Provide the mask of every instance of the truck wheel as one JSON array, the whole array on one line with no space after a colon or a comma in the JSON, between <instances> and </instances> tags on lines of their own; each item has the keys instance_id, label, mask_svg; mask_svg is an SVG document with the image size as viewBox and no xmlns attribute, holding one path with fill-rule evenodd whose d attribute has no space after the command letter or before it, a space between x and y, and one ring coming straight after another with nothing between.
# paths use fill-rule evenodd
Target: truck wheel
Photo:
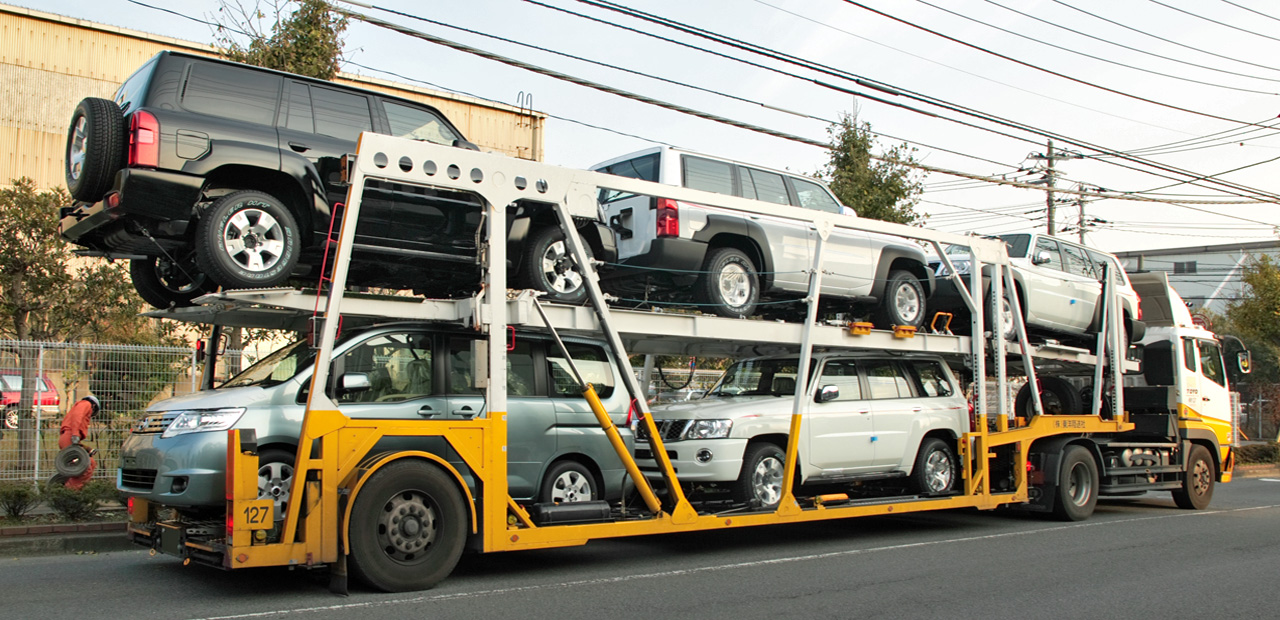
<instances>
[{"instance_id":1,"label":"truck wheel","mask_svg":"<svg viewBox=\"0 0 1280 620\"><path fill-rule=\"evenodd\" d=\"M741 318L750 316L754 313L760 296L759 279L756 268L749 257L740 250L730 247L716 248L707 254L703 267L703 274L699 277L696 287L698 301L709 306L710 310L717 315L732 318Z\"/></svg>"},{"instance_id":2,"label":"truck wheel","mask_svg":"<svg viewBox=\"0 0 1280 620\"><path fill-rule=\"evenodd\" d=\"M785 453L774 444L766 442L749 444L744 454L742 469L738 479L734 484L733 495L735 500L769 509L776 507L780 503L785 466Z\"/></svg>"},{"instance_id":3,"label":"truck wheel","mask_svg":"<svg viewBox=\"0 0 1280 620\"><path fill-rule=\"evenodd\" d=\"M1202 510L1208 507L1212 498L1216 477L1215 468L1209 450L1201 445L1194 445L1190 452L1188 460L1182 489L1173 491L1172 495L1176 505L1182 509Z\"/></svg>"},{"instance_id":4,"label":"truck wheel","mask_svg":"<svg viewBox=\"0 0 1280 620\"><path fill-rule=\"evenodd\" d=\"M295 454L287 450L276 448L267 448L259 451L258 488L258 499L269 499L274 501L274 520L283 521L289 500L294 472Z\"/></svg>"},{"instance_id":5,"label":"truck wheel","mask_svg":"<svg viewBox=\"0 0 1280 620\"><path fill-rule=\"evenodd\" d=\"M406 460L390 464L374 474L360 490L354 501L349 529L351 569L355 576L374 588L390 592L428 589L449 575L458 562L464 546L468 522L463 497L449 477L438 468L421 461Z\"/></svg>"},{"instance_id":6,"label":"truck wheel","mask_svg":"<svg viewBox=\"0 0 1280 620\"><path fill-rule=\"evenodd\" d=\"M533 234L521 263L522 278L525 286L546 293L544 298L565 303L581 303L587 298L583 272L573 259L563 232L558 226L545 226L540 228ZM585 249L590 258L591 250L589 244Z\"/></svg>"},{"instance_id":7,"label":"truck wheel","mask_svg":"<svg viewBox=\"0 0 1280 620\"><path fill-rule=\"evenodd\" d=\"M259 191L239 191L219 198L202 215L196 233L196 258L201 271L225 288L263 288L281 284L289 277L298 260L301 240L294 216L275 198Z\"/></svg>"},{"instance_id":8,"label":"truck wheel","mask_svg":"<svg viewBox=\"0 0 1280 620\"><path fill-rule=\"evenodd\" d=\"M1056 495L1053 512L1056 518L1065 521L1080 521L1090 517L1096 506L1099 477L1096 463L1087 449L1077 445L1067 446L1063 454L1058 476Z\"/></svg>"},{"instance_id":9,"label":"truck wheel","mask_svg":"<svg viewBox=\"0 0 1280 620\"><path fill-rule=\"evenodd\" d=\"M1067 381L1059 377L1046 376L1037 378L1043 410L1046 415L1077 415L1082 406L1079 392ZM1015 416L1023 418L1029 418L1033 412L1033 403L1031 398L1030 383L1023 385L1017 394L1015 401Z\"/></svg>"},{"instance_id":10,"label":"truck wheel","mask_svg":"<svg viewBox=\"0 0 1280 620\"><path fill-rule=\"evenodd\" d=\"M199 268L191 257L181 262L180 266L166 258L156 257L130 260L130 274L135 288L141 298L154 307L161 309L190 306L193 300L217 288Z\"/></svg>"},{"instance_id":11,"label":"truck wheel","mask_svg":"<svg viewBox=\"0 0 1280 620\"><path fill-rule=\"evenodd\" d=\"M590 471L583 465L575 461L560 461L551 467L544 478L540 496L540 501L544 503L566 503L592 501L599 495L595 490L596 482Z\"/></svg>"},{"instance_id":12,"label":"truck wheel","mask_svg":"<svg viewBox=\"0 0 1280 620\"><path fill-rule=\"evenodd\" d=\"M64 170L66 184L73 198L86 202L97 202L111 187L116 173L124 166L127 141L127 130L122 112L116 102L106 99L90 97L80 101L73 114L67 137L65 166Z\"/></svg>"},{"instance_id":13,"label":"truck wheel","mask_svg":"<svg viewBox=\"0 0 1280 620\"><path fill-rule=\"evenodd\" d=\"M3 424L6 429L17 429L19 424L19 417L16 405L5 406Z\"/></svg>"},{"instance_id":14,"label":"truck wheel","mask_svg":"<svg viewBox=\"0 0 1280 620\"><path fill-rule=\"evenodd\" d=\"M917 327L921 325L926 314L924 289L914 275L904 270L895 270L890 273L876 321L883 328L890 328L895 325Z\"/></svg>"},{"instance_id":15,"label":"truck wheel","mask_svg":"<svg viewBox=\"0 0 1280 620\"><path fill-rule=\"evenodd\" d=\"M944 494L952 490L959 476L956 458L948 443L936 438L926 438L920 445L912 472L914 487L921 495L933 495Z\"/></svg>"}]
</instances>

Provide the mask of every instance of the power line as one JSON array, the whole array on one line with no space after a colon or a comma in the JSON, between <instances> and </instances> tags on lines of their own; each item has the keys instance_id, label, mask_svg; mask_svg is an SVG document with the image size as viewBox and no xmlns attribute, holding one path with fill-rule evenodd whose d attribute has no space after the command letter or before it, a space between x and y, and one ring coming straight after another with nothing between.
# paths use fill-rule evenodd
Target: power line
<instances>
[{"instance_id":1,"label":"power line","mask_svg":"<svg viewBox=\"0 0 1280 620\"><path fill-rule=\"evenodd\" d=\"M1228 0L1220 0L1223 2L1249 12L1274 21L1280 21L1280 18L1272 16Z\"/></svg>"},{"instance_id":2,"label":"power line","mask_svg":"<svg viewBox=\"0 0 1280 620\"><path fill-rule=\"evenodd\" d=\"M1073 54L1114 65L1159 76L1218 88L1265 95L1277 95L1278 93L1224 85L1183 77L1135 66L1072 49L1035 38L976 19L931 3L926 0L915 0L920 3L951 15L1036 43Z\"/></svg>"},{"instance_id":3,"label":"power line","mask_svg":"<svg viewBox=\"0 0 1280 620\"><path fill-rule=\"evenodd\" d=\"M1246 29L1223 22L1174 6L1165 3L1158 0L1148 0L1148 1L1171 10L1234 30L1264 38L1280 42L1280 38L1275 37Z\"/></svg>"}]
</instances>

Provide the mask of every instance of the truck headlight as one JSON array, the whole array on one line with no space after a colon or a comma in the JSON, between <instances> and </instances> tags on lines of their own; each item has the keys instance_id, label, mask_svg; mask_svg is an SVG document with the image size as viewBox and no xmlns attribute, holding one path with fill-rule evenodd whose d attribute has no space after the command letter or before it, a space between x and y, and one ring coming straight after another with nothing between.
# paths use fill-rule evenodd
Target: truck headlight
<instances>
[{"instance_id":1,"label":"truck headlight","mask_svg":"<svg viewBox=\"0 0 1280 620\"><path fill-rule=\"evenodd\" d=\"M727 438L732 428L732 420L695 420L685 432L684 439L704 439Z\"/></svg>"},{"instance_id":2,"label":"truck headlight","mask_svg":"<svg viewBox=\"0 0 1280 620\"><path fill-rule=\"evenodd\" d=\"M225 430L231 428L241 417L246 410L243 408L225 408L225 409L202 411L189 411L181 412L169 425L162 434L163 439L187 433Z\"/></svg>"}]
</instances>

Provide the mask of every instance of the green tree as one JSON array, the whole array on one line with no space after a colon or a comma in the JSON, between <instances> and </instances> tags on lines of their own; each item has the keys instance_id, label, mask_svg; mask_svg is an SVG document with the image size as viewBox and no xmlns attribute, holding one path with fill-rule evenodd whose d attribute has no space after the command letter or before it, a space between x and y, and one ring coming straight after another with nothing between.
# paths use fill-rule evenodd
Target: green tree
<instances>
[{"instance_id":1,"label":"green tree","mask_svg":"<svg viewBox=\"0 0 1280 620\"><path fill-rule=\"evenodd\" d=\"M922 177L910 165L916 163L915 149L904 143L888 149L878 156L872 155L877 142L867 121L859 123L855 114L841 114L839 121L828 128L830 138L829 162L815 175L827 183L843 204L852 208L862 217L911 225L921 225L927 216L915 211L922 188Z\"/></svg>"},{"instance_id":2,"label":"green tree","mask_svg":"<svg viewBox=\"0 0 1280 620\"><path fill-rule=\"evenodd\" d=\"M1280 265L1269 256L1264 254L1257 257L1244 265L1241 278L1246 287L1239 299L1229 305L1227 315L1232 325L1240 331L1242 337L1264 344L1274 350L1280 350Z\"/></svg>"},{"instance_id":3,"label":"green tree","mask_svg":"<svg viewBox=\"0 0 1280 620\"><path fill-rule=\"evenodd\" d=\"M62 187L40 192L31 179L23 178L0 190L0 337L21 341L88 342L119 342L135 344L161 344L166 335L155 322L138 315L143 303L134 293L125 267L98 259L78 259L59 235L59 207L72 201ZM19 463L26 468L35 461L36 450L34 419L28 414L32 410L38 367L38 351L35 347L16 346L12 352L17 356L24 382L19 401Z\"/></svg>"},{"instance_id":4,"label":"green tree","mask_svg":"<svg viewBox=\"0 0 1280 620\"><path fill-rule=\"evenodd\" d=\"M266 10L259 1L250 7L237 0L220 0L214 35L216 46L222 48L225 55L230 60L328 80L338 73L342 59L343 35L349 23L346 17L331 10L330 5L323 0L271 0Z\"/></svg>"}]
</instances>

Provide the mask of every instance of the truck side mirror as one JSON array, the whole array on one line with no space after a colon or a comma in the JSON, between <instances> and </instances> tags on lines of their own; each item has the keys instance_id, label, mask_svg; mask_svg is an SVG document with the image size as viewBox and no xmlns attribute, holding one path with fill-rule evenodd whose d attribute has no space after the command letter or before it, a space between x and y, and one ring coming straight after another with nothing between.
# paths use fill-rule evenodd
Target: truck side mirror
<instances>
[{"instance_id":1,"label":"truck side mirror","mask_svg":"<svg viewBox=\"0 0 1280 620\"><path fill-rule=\"evenodd\" d=\"M1251 352L1247 350L1237 352L1237 367L1240 374L1251 374Z\"/></svg>"},{"instance_id":2,"label":"truck side mirror","mask_svg":"<svg viewBox=\"0 0 1280 620\"><path fill-rule=\"evenodd\" d=\"M824 403L838 399L839 395L839 390L837 386L833 385L823 385L815 396L815 401L818 403Z\"/></svg>"}]
</instances>

